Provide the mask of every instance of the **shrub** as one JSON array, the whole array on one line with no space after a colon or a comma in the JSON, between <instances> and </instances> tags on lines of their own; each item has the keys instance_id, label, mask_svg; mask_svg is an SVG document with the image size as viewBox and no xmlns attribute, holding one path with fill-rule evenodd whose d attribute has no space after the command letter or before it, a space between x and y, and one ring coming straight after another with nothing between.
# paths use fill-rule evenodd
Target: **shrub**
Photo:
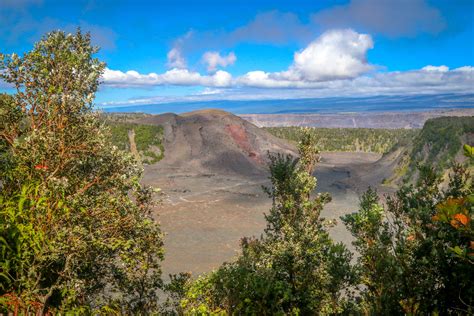
<instances>
[{"instance_id":1,"label":"shrub","mask_svg":"<svg viewBox=\"0 0 474 316\"><path fill-rule=\"evenodd\" d=\"M360 255L357 262L361 286L359 308L365 314L472 314L474 310L474 286L472 282L474 275L472 267L474 260L474 226L472 220L474 216L474 201L472 175L462 166L458 165L453 168L449 185L445 190L440 190L440 179L433 168L425 166L420 171L420 176L416 185L405 185L393 196L388 197L386 207L382 206L375 191L369 189L361 199L359 212L343 217L346 225L356 239L354 244Z\"/></svg>"},{"instance_id":2,"label":"shrub","mask_svg":"<svg viewBox=\"0 0 474 316\"><path fill-rule=\"evenodd\" d=\"M296 159L290 156L270 155L270 179L273 186L265 189L273 203L272 210L266 215L267 227L261 238L244 238L241 243L242 253L234 262L225 264L216 271L196 281L189 286L186 297L182 302L185 310L191 313L265 314L331 314L340 312L343 308L345 301L342 291L352 282L352 273L349 262L351 255L342 244L335 244L330 238L326 229L328 223L319 216L324 204L330 200L327 194L310 197L316 185L316 179L311 175L319 157L314 145L314 136L305 134L299 146L301 159Z\"/></svg>"}]
</instances>

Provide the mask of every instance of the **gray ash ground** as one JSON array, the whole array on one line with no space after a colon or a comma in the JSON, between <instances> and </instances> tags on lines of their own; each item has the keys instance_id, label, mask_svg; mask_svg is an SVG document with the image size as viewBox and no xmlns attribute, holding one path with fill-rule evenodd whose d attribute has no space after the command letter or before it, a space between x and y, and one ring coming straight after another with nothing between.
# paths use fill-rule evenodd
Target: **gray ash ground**
<instances>
[{"instance_id":1,"label":"gray ash ground","mask_svg":"<svg viewBox=\"0 0 474 316\"><path fill-rule=\"evenodd\" d=\"M266 225L264 214L271 208L271 201L262 189L262 185L269 185L267 169L267 152L296 155L296 148L291 144L274 136L237 116L222 111L205 110L178 115L168 114L138 118L137 123L159 125L164 127L164 159L157 163L145 167L143 183L161 188L163 192L161 205L154 211L165 235L165 259L163 268L164 274L183 272L191 272L196 275L218 268L223 262L231 260L238 254L240 239L246 236L261 236ZM338 224L330 229L331 237L351 247L352 238L338 218L343 215L357 210L359 195L366 190L368 185L379 186L383 178L392 171L390 166L396 162L398 155L387 156L381 159L379 154L342 152L344 153L323 153L315 174L318 180L317 192L328 192L334 197L321 214L325 218L338 220Z\"/></svg>"},{"instance_id":2,"label":"gray ash ground","mask_svg":"<svg viewBox=\"0 0 474 316\"><path fill-rule=\"evenodd\" d=\"M232 260L238 253L240 239L245 236L260 236L265 227L264 213L270 209L271 201L263 192L262 185L268 185L267 175L241 176L233 174L193 173L171 168L166 168L156 165L147 167L145 171L145 182L163 189L162 203L156 210L156 217L165 233L165 249L164 274L188 271L195 275L213 270L226 261ZM337 219L337 225L330 229L330 233L334 240L343 242L351 248L352 238L339 219L342 215L356 211L360 192L364 191L369 184L357 178L358 170L371 168L381 155L366 153L324 153L315 173L318 180L317 192L330 192L333 199L324 209L322 216L328 219Z\"/></svg>"}]
</instances>

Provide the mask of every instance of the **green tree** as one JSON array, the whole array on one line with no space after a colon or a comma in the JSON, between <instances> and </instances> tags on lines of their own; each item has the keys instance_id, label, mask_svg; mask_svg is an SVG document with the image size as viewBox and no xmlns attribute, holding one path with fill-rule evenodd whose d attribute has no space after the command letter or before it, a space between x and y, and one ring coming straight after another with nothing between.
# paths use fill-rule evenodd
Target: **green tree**
<instances>
[{"instance_id":1,"label":"green tree","mask_svg":"<svg viewBox=\"0 0 474 316\"><path fill-rule=\"evenodd\" d=\"M1 262L3 282L0 291L4 308L9 309L9 302L14 301L23 306L39 305L42 310L115 310L130 313L145 313L157 307L157 289L162 285L160 263L163 257L162 236L159 226L150 217L152 190L138 184L142 171L132 157L109 143L110 136L98 114L93 111L92 104L105 65L93 56L98 49L91 46L89 34L83 34L79 30L73 35L59 31L50 33L37 43L32 50L24 55L0 55L0 77L17 89L14 96L0 96L0 172L1 199L0 238L2 242Z\"/></svg>"},{"instance_id":2,"label":"green tree","mask_svg":"<svg viewBox=\"0 0 474 316\"><path fill-rule=\"evenodd\" d=\"M267 226L262 238L244 238L241 243L242 253L235 262L224 264L221 268L207 276L199 279L190 285L186 297L183 301L186 310L191 313L224 312L230 314L331 314L340 312L344 304L343 289L351 283L350 254L342 244L334 244L327 232L328 223L319 216L323 207L331 198L326 194L311 195L316 186L316 180L312 175L319 156L314 144L315 138L307 132L302 139L299 146L300 159L296 159L290 156L271 155L269 164L271 187L265 189L274 204L266 216Z\"/></svg>"}]
</instances>

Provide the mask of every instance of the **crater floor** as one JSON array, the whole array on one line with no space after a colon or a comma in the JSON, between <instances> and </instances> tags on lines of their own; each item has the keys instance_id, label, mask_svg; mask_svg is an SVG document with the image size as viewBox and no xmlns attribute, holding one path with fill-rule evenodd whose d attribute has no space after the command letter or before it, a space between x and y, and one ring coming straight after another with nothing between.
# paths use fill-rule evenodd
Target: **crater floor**
<instances>
[{"instance_id":1,"label":"crater floor","mask_svg":"<svg viewBox=\"0 0 474 316\"><path fill-rule=\"evenodd\" d=\"M155 210L156 217L165 233L165 259L163 267L164 275L186 271L195 275L215 269L238 254L240 239L245 236L259 236L265 227L264 213L270 209L271 201L263 192L262 185L268 185L267 176L242 177L231 175L193 173L180 170L162 168L158 165L146 166L144 183L158 187L163 190L162 202ZM325 208L322 214L325 218L338 220L338 224L329 231L335 240L344 242L351 248L351 236L339 219L343 215L357 210L359 194L367 188L368 184L355 178L363 170L369 171L373 163L380 158L380 155L367 153L323 153L315 174L318 180L317 192L330 192L333 199Z\"/></svg>"}]
</instances>

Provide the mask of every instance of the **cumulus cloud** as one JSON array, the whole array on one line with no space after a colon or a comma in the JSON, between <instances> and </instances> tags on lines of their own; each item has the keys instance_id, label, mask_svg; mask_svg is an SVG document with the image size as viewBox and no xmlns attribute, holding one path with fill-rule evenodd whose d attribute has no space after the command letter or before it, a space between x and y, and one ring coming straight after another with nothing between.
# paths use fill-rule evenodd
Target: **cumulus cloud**
<instances>
[{"instance_id":1,"label":"cumulus cloud","mask_svg":"<svg viewBox=\"0 0 474 316\"><path fill-rule=\"evenodd\" d=\"M472 66L466 66L451 70L445 65L438 66L428 65L421 69L409 71L379 72L370 74L366 74L375 68L369 64L366 57L367 51L373 47L373 42L370 35L357 33L352 30L335 30L324 33L300 52L295 53L293 63L287 71L270 73L262 71L252 71L235 79L235 84L242 86L262 88L283 88L316 89L320 92L326 91L335 95L348 93L375 94L410 93L414 92L423 93L452 92L471 92L474 85Z\"/></svg>"},{"instance_id":2,"label":"cumulus cloud","mask_svg":"<svg viewBox=\"0 0 474 316\"><path fill-rule=\"evenodd\" d=\"M302 50L295 53L293 62L286 71L276 72L266 72L262 70L255 70L235 78L228 72L220 70L211 75L205 75L183 68L176 67L161 74L152 73L146 74L141 74L133 70L125 72L107 69L103 77L106 86L133 87L141 87L167 85L177 85L202 86L212 88L229 88L290 89L311 91L311 96L344 95L369 95L427 93L472 93L474 67L466 66L450 70L446 65L428 65L423 68L409 71L374 72L375 67L369 63L366 56L368 51L374 46L370 35L358 33L350 29L327 31ZM202 59L208 64L208 68L211 72L219 66L224 67L235 62L235 55L231 53L225 57L216 52L208 52ZM171 54L171 60L175 61L179 60L180 54ZM202 95L212 95L214 90L210 89L203 91Z\"/></svg>"},{"instance_id":3,"label":"cumulus cloud","mask_svg":"<svg viewBox=\"0 0 474 316\"><path fill-rule=\"evenodd\" d=\"M375 72L375 67L368 62L367 53L373 46L372 36L347 29L345 30L332 30L324 33L305 48L295 53L293 62L286 70L279 72L266 72L262 70L254 70L235 78L228 72L220 70L211 75L205 75L183 68L174 68L162 74L151 73L141 74L133 70L125 72L107 69L103 77L105 85L123 87L146 87L166 85L202 86L206 88L197 95L201 97L214 98L246 98L246 93L239 93L252 88L252 95L256 91L268 91L258 95L273 98L283 94L290 95L296 98L337 96L431 94L442 93L471 93L474 85L474 67L468 66L452 69L444 65L428 65L422 68L408 71ZM211 72L219 67L224 67L235 62L235 55L231 53L224 57L216 52L209 52L202 57ZM180 54L174 54L172 60L179 60Z\"/></svg>"},{"instance_id":4,"label":"cumulus cloud","mask_svg":"<svg viewBox=\"0 0 474 316\"><path fill-rule=\"evenodd\" d=\"M432 6L423 0L401 0L397 1L381 0L351 0L348 5L335 6L315 13L311 16L313 22L326 28L332 28L351 27L374 33L381 34L393 37L404 36L411 36L421 33L437 34L446 27L446 22L439 10Z\"/></svg>"},{"instance_id":5,"label":"cumulus cloud","mask_svg":"<svg viewBox=\"0 0 474 316\"><path fill-rule=\"evenodd\" d=\"M473 72L474 74L474 67L470 66L464 66L454 69L459 72L462 72L471 73L471 76ZM472 80L472 77L471 78Z\"/></svg>"},{"instance_id":6,"label":"cumulus cloud","mask_svg":"<svg viewBox=\"0 0 474 316\"><path fill-rule=\"evenodd\" d=\"M207 50L203 56L203 60L208 66L208 71L214 71L219 66L223 67L233 64L236 59L235 54L231 53L226 57L219 55L218 50L230 48L242 42L249 43L286 45L289 43L305 43L314 36L315 28L301 22L299 18L296 14L289 12L282 12L274 10L257 14L254 19L243 25L237 27L229 31L218 30L202 31L191 30L179 37L174 41L170 53L174 55L168 58L169 67L185 68L185 64L183 56L192 52ZM172 62L169 58L173 58Z\"/></svg>"},{"instance_id":7,"label":"cumulus cloud","mask_svg":"<svg viewBox=\"0 0 474 316\"><path fill-rule=\"evenodd\" d=\"M348 29L346 30L333 30L323 33L319 38L312 42L303 50L294 54L294 60L293 64L288 71L278 74L284 79L293 81L297 80L312 81L327 81L331 80L353 78L357 76L373 69L372 65L368 64L366 56L367 51L373 47L373 42L370 35L357 33L352 30Z\"/></svg>"},{"instance_id":8,"label":"cumulus cloud","mask_svg":"<svg viewBox=\"0 0 474 316\"><path fill-rule=\"evenodd\" d=\"M164 85L204 86L215 87L226 87L231 85L232 80L232 76L227 72L220 70L211 76L204 76L196 72L189 71L188 69L182 69L174 68L162 74L151 73L147 74L141 74L133 70L125 72L117 70L112 70L107 68L102 77L105 85L115 87L148 87Z\"/></svg>"},{"instance_id":9,"label":"cumulus cloud","mask_svg":"<svg viewBox=\"0 0 474 316\"><path fill-rule=\"evenodd\" d=\"M202 60L206 65L207 63L207 69L210 73L211 72L215 71L219 66L222 67L226 67L235 63L236 59L236 55L232 52L230 53L226 56L221 56L219 52L212 51L208 51L210 52L207 52L203 55Z\"/></svg>"},{"instance_id":10,"label":"cumulus cloud","mask_svg":"<svg viewBox=\"0 0 474 316\"><path fill-rule=\"evenodd\" d=\"M252 71L238 78L237 82L243 85L261 87L287 87L298 88L310 86L315 87L321 86L320 82L354 78L375 68L368 63L366 56L368 50L373 47L373 42L370 35L357 33L352 30L348 29L346 30L333 30L325 32L318 38L312 42L304 49L294 54L294 59L293 63L288 70L282 72L268 73L261 71Z\"/></svg>"}]
</instances>

